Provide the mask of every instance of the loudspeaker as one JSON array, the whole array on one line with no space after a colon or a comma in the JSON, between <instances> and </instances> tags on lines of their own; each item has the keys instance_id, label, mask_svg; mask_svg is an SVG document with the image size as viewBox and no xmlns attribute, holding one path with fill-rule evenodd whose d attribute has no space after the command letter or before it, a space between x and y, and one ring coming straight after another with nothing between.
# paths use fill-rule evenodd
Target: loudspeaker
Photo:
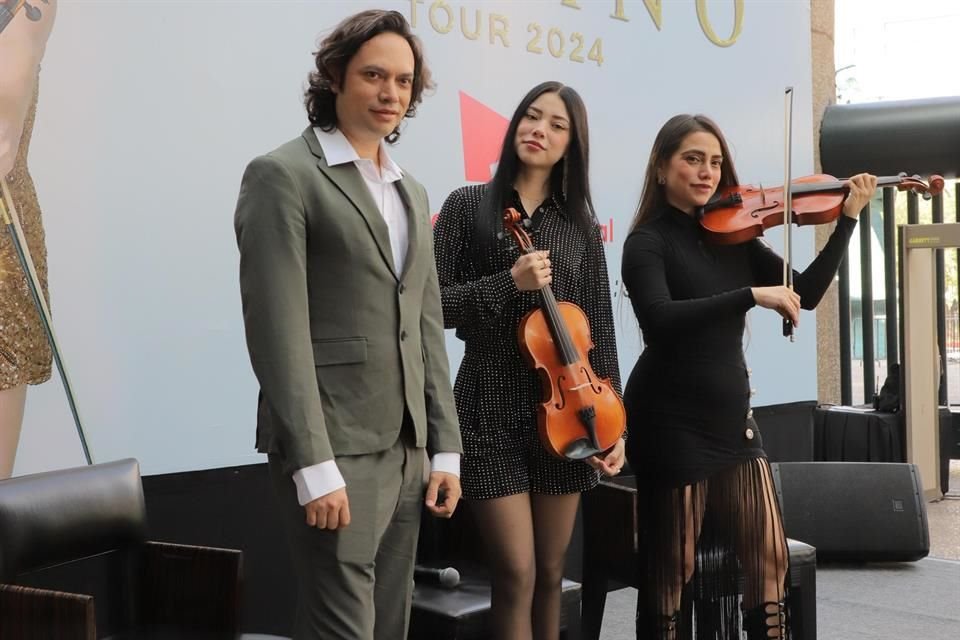
<instances>
[{"instance_id":1,"label":"loudspeaker","mask_svg":"<svg viewBox=\"0 0 960 640\"><path fill-rule=\"evenodd\" d=\"M797 462L771 464L782 512L786 536L816 547L818 559L852 561L915 561L929 554L929 532L921 482L915 465L903 463L846 462Z\"/></svg>"},{"instance_id":2,"label":"loudspeaker","mask_svg":"<svg viewBox=\"0 0 960 640\"><path fill-rule=\"evenodd\" d=\"M814 460L814 410L818 405L816 401L796 402L752 407L753 415L762 436L763 448L769 462L808 462Z\"/></svg>"}]
</instances>

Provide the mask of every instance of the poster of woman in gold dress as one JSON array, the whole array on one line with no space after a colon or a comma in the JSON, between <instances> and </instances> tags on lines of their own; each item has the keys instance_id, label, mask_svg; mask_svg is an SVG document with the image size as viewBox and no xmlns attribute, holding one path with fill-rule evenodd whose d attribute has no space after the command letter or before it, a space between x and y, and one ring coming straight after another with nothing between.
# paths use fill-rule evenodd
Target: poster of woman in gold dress
<instances>
[{"instance_id":1,"label":"poster of woman in gold dress","mask_svg":"<svg viewBox=\"0 0 960 640\"><path fill-rule=\"evenodd\" d=\"M36 112L40 64L56 14L56 0L0 0L0 179L6 180L19 215L28 250L32 256L45 296L47 296L47 263L41 212L27 164L29 145ZM51 351L10 234L4 229L0 236L0 481L12 474L23 418L27 385L41 384L51 376Z\"/></svg>"}]
</instances>

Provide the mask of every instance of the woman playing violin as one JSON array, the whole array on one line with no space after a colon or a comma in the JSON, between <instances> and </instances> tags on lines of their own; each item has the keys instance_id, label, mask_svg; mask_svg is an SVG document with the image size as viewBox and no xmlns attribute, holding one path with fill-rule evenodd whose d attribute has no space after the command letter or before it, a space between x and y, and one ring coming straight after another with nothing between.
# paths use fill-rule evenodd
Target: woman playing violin
<instances>
[{"instance_id":1,"label":"woman playing violin","mask_svg":"<svg viewBox=\"0 0 960 640\"><path fill-rule=\"evenodd\" d=\"M619 472L625 458L622 439L608 453L579 462L549 455L538 439L536 412L541 392L537 376L522 358L516 335L521 318L538 304L538 290L549 284L558 300L577 303L587 314L595 347L588 355L594 372L621 392L604 249L588 186L588 137L586 109L575 90L554 81L535 86L521 101L508 126L496 172L490 184L465 186L449 194L435 225L435 248L445 324L465 342L465 353L454 388L464 446L461 482L487 548L492 584L492 636L500 640L555 639L559 636L562 572L581 492L596 486L599 471L611 476ZM531 237L538 251L522 255L508 234L501 234L503 211L510 206L532 217Z\"/></svg>"},{"instance_id":2,"label":"woman playing violin","mask_svg":"<svg viewBox=\"0 0 960 640\"><path fill-rule=\"evenodd\" d=\"M770 470L749 404L750 384L742 346L746 312L756 306L772 310L798 325L801 309L814 309L836 274L859 213L875 192L877 178L863 173L850 179L842 216L823 250L803 273L794 273L794 290L782 286L783 262L761 239L722 247L706 242L698 218L718 188L739 184L725 138L715 123L705 116L677 115L666 122L657 135L649 160L639 206L623 251L622 276L646 344L630 376L624 398L630 434L627 456L638 477L638 521L640 529L638 581L637 639L690 637L695 616L697 639L734 637L742 618L734 596L741 571L744 578L742 623L750 640L787 637L784 607L787 549ZM712 576L709 584L697 581L702 576Z\"/></svg>"}]
</instances>

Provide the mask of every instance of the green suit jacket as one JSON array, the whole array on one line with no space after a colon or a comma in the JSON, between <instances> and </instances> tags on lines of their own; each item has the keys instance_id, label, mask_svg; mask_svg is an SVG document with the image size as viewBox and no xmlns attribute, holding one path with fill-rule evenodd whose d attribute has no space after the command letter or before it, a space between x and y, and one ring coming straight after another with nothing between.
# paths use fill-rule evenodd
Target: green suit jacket
<instances>
[{"instance_id":1,"label":"green suit jacket","mask_svg":"<svg viewBox=\"0 0 960 640\"><path fill-rule=\"evenodd\" d=\"M256 443L259 451L279 455L289 473L339 456L371 453L387 449L397 441L405 407L412 418L418 447L426 447L429 453L462 451L443 334L443 324L426 190L407 173L396 183L406 207L409 226L409 246L403 271L396 273L386 224L354 163L329 167L311 127L299 137L252 161L244 172L234 224L240 252L240 283L247 342L254 372L260 384Z\"/></svg>"}]
</instances>

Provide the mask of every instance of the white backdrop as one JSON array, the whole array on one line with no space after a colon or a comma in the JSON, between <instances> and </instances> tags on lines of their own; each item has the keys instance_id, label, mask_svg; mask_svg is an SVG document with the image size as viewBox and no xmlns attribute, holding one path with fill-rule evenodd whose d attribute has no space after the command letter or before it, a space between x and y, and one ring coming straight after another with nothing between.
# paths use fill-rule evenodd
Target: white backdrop
<instances>
[{"instance_id":1,"label":"white backdrop","mask_svg":"<svg viewBox=\"0 0 960 640\"><path fill-rule=\"evenodd\" d=\"M590 113L593 192L601 221L613 225L607 253L624 378L638 355L641 341L627 301L616 296L622 244L637 200L645 161L659 125L676 112L704 112L718 121L731 142L741 181L771 185L783 182L783 89L795 86L794 176L813 171L809 3L804 0L665 0L657 16L656 2L604 0L569 0L412 2L63 0L42 67L39 111L30 160L46 224L53 314L95 459L102 461L133 455L150 474L260 462L253 448L257 386L247 358L242 329L232 218L242 169L250 159L298 135L307 123L300 98L318 38L344 16L371 5L397 9L414 22L439 86L408 124L394 154L403 166L427 186L435 212L449 191L466 182L460 109L461 92L507 118L523 94L540 80L557 79L577 88ZM795 345L779 337L780 320L770 312L751 313L748 353L761 404L815 398L815 318L805 313ZM56 371L52 382L30 390L16 474L84 463ZM812 257L812 232L800 230L794 253L802 266ZM450 332L447 341L454 372L463 348ZM781 233L767 234L776 247Z\"/></svg>"}]
</instances>

